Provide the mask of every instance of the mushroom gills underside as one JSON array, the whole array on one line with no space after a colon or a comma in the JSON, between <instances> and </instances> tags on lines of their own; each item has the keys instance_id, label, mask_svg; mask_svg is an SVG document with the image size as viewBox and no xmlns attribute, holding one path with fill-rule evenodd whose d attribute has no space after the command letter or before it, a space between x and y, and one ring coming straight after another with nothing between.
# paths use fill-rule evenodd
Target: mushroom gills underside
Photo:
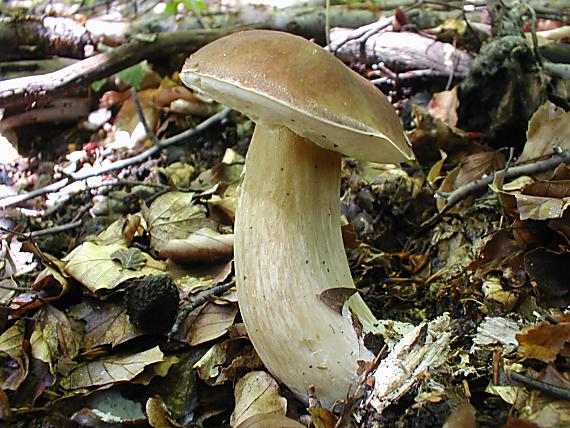
<instances>
[{"instance_id":1,"label":"mushroom gills underside","mask_svg":"<svg viewBox=\"0 0 570 428\"><path fill-rule=\"evenodd\" d=\"M263 122L271 126L286 126L296 133L315 143L322 148L338 152L348 156L373 162L384 163L397 163L410 158L406 154L385 136L377 130L368 127L363 123L355 120L350 113L350 106L347 106L347 113L341 117L326 118L327 105L319 106L323 116L317 116L307 111L297 109L266 94L254 92L235 83L223 81L212 77L187 72L182 76L186 85L203 93L219 102L245 114L256 122Z\"/></svg>"}]
</instances>

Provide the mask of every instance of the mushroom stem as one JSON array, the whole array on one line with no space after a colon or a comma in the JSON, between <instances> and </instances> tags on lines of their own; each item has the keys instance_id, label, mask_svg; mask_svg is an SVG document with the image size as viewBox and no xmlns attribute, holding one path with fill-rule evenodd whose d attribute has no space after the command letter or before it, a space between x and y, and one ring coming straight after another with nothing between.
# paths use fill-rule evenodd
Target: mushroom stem
<instances>
[{"instance_id":1,"label":"mushroom stem","mask_svg":"<svg viewBox=\"0 0 570 428\"><path fill-rule=\"evenodd\" d=\"M317 397L326 405L331 405L355 389L359 378L358 360L370 361L374 355L365 348L353 325L351 313L356 315L365 327L375 321L369 309L358 294L351 296L341 316L318 299L318 295L325 290L338 287L354 287L341 236L339 192L342 155L322 148L286 128L257 123L247 156L245 177L242 185L235 225L235 256L237 291L241 313L251 341L268 370L306 402L309 385L315 385Z\"/></svg>"}]
</instances>

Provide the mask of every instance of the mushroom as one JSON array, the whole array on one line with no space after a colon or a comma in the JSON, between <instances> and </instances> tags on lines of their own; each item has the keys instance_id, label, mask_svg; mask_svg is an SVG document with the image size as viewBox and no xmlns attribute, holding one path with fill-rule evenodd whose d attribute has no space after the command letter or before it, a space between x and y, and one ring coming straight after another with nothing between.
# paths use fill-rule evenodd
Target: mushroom
<instances>
[{"instance_id":1,"label":"mushroom","mask_svg":"<svg viewBox=\"0 0 570 428\"><path fill-rule=\"evenodd\" d=\"M210 43L190 56L182 69L181 78L186 85L249 116L256 124L246 159L245 174L238 203L234 230L236 283L240 311L252 344L268 370L306 402L308 389L312 385L322 403L329 406L356 389L361 363L370 361L375 357L363 344L362 336L355 326L362 325L365 330L371 330L376 320L360 296L356 293L346 301L341 315L321 301L318 296L325 290L340 287L354 287L341 237L339 196L342 154L373 162L392 163L413 159L413 153L399 121L390 104L378 89L322 48L300 37L277 31L255 30L232 34Z\"/></svg>"}]
</instances>

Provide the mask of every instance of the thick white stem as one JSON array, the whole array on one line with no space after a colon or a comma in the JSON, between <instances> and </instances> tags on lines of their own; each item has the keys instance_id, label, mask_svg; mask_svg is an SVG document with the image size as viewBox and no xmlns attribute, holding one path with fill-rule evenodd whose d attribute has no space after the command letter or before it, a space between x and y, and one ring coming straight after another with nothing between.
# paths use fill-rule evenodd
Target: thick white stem
<instances>
[{"instance_id":1,"label":"thick white stem","mask_svg":"<svg viewBox=\"0 0 570 428\"><path fill-rule=\"evenodd\" d=\"M241 190L235 225L235 258L238 298L242 316L252 343L268 370L304 400L310 384L315 386L318 398L328 405L346 397L349 390L353 392L359 379L358 360L370 361L374 356L363 345L354 328L349 311L340 315L319 300L318 295L324 290L337 287L354 287L344 250L340 228L339 186L340 180L341 156L334 152L323 149L283 127L271 127L258 123L247 154L245 178ZM354 295L349 301L352 312L357 314L360 322L366 325L374 322L374 318L359 295Z\"/></svg>"}]
</instances>

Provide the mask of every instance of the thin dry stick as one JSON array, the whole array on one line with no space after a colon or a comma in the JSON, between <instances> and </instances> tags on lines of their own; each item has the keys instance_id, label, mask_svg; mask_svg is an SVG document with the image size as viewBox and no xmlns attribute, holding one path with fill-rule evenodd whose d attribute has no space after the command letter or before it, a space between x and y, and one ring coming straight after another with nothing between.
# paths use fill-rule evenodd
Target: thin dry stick
<instances>
[{"instance_id":1,"label":"thin dry stick","mask_svg":"<svg viewBox=\"0 0 570 428\"><path fill-rule=\"evenodd\" d=\"M27 238L35 238L52 234L55 234L71 229L81 226L83 220L78 220L69 223L39 230L34 231L26 234Z\"/></svg>"},{"instance_id":2,"label":"thin dry stick","mask_svg":"<svg viewBox=\"0 0 570 428\"><path fill-rule=\"evenodd\" d=\"M555 396L561 398L565 400L570 400L570 389L559 387L559 386L543 382L539 380L530 378L519 373L513 371L509 373L509 377L513 382L520 383L530 388L538 390L547 394Z\"/></svg>"},{"instance_id":3,"label":"thin dry stick","mask_svg":"<svg viewBox=\"0 0 570 428\"><path fill-rule=\"evenodd\" d=\"M474 192L482 190L491 183L493 182L496 173L492 173L478 180L466 184L451 192L436 192L436 197L443 197L446 201L446 205L441 212L437 213L427 220L415 231L414 236L422 233L426 228L431 226L444 216L450 208ZM505 179L511 179L526 175L532 175L548 171L555 168L561 163L570 163L570 151L562 150L559 148L554 148L555 155L547 159L534 162L514 167L508 168L505 174Z\"/></svg>"},{"instance_id":4,"label":"thin dry stick","mask_svg":"<svg viewBox=\"0 0 570 428\"><path fill-rule=\"evenodd\" d=\"M516 178L525 175L532 175L548 171L556 167L561 163L570 163L570 151L564 151L559 149L555 149L555 155L547 159L519 166L511 167L506 171L505 178L508 179ZM446 198L446 209L450 208L469 195L479 190L483 189L493 181L496 173L492 173L474 182L470 182L449 193L443 192L436 192L437 196Z\"/></svg>"},{"instance_id":5,"label":"thin dry stick","mask_svg":"<svg viewBox=\"0 0 570 428\"><path fill-rule=\"evenodd\" d=\"M329 17L330 9L330 0L326 0L325 5L325 35L326 45L330 47L330 15Z\"/></svg>"},{"instance_id":6,"label":"thin dry stick","mask_svg":"<svg viewBox=\"0 0 570 428\"><path fill-rule=\"evenodd\" d=\"M0 209L15 205L30 199L50 193L56 192L69 184L113 171L125 168L142 162L169 146L176 144L200 134L210 127L226 118L232 110L226 108L202 122L197 126L165 140L161 141L156 145L149 149L135 156L118 161L106 166L94 169L86 172L70 174L69 176L63 179L44 187L19 195L0 198Z\"/></svg>"},{"instance_id":7,"label":"thin dry stick","mask_svg":"<svg viewBox=\"0 0 570 428\"><path fill-rule=\"evenodd\" d=\"M189 302L181 307L174 323L168 335L169 339L179 331L182 323L191 312L198 308L203 304L209 301L214 297L220 296L230 289L235 286L235 279L225 284L219 284L209 288L200 293Z\"/></svg>"}]
</instances>

